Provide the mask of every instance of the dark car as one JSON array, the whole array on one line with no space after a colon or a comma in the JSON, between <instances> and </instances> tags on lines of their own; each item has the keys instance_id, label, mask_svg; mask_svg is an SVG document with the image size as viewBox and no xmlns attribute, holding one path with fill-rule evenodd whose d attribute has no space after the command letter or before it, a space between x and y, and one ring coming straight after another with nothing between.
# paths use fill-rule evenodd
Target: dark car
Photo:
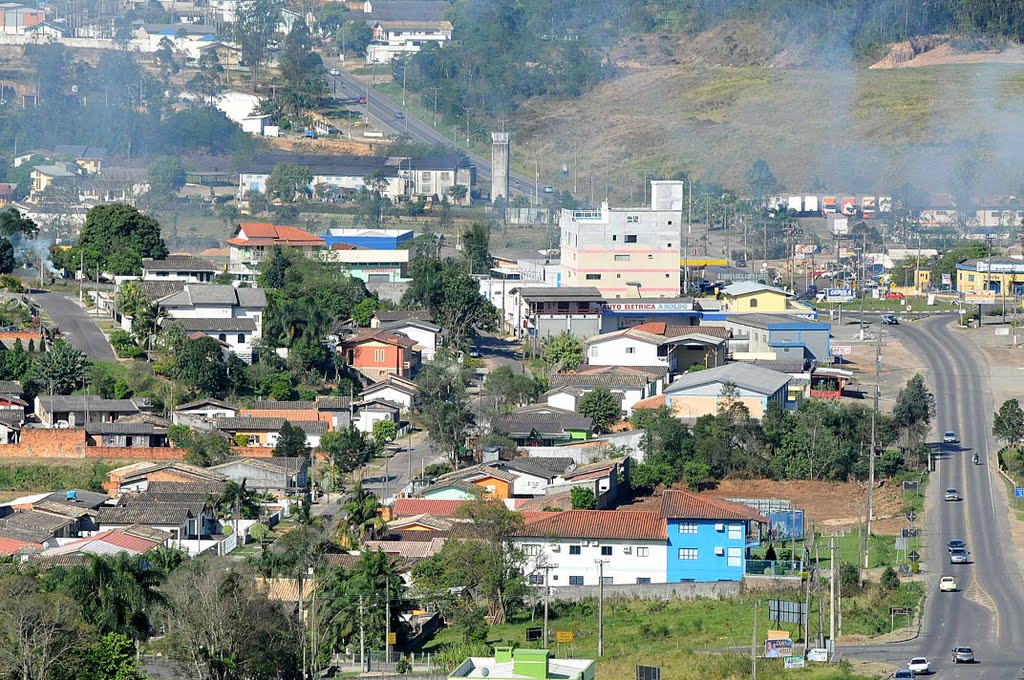
<instances>
[{"instance_id":1,"label":"dark car","mask_svg":"<svg viewBox=\"0 0 1024 680\"><path fill-rule=\"evenodd\" d=\"M964 541L959 539L955 539L947 542L947 549L950 551L957 549L966 549L966 545Z\"/></svg>"},{"instance_id":2,"label":"dark car","mask_svg":"<svg viewBox=\"0 0 1024 680\"><path fill-rule=\"evenodd\" d=\"M883 314L881 317L881 323L884 325L899 325L899 322L896 316L892 314Z\"/></svg>"},{"instance_id":3,"label":"dark car","mask_svg":"<svg viewBox=\"0 0 1024 680\"><path fill-rule=\"evenodd\" d=\"M400 111L396 111L398 112L395 112L395 118L398 119L404 119L405 117L405 113Z\"/></svg>"}]
</instances>

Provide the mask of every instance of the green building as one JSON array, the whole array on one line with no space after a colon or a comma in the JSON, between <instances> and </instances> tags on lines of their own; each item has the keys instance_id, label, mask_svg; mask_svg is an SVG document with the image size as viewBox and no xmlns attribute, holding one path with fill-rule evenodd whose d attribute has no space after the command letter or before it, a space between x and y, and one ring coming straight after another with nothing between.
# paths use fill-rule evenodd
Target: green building
<instances>
[{"instance_id":1,"label":"green building","mask_svg":"<svg viewBox=\"0 0 1024 680\"><path fill-rule=\"evenodd\" d=\"M495 657L469 657L449 675L449 679L462 678L487 678L491 680L593 680L595 676L595 661L591 659L571 659L551 658L549 650L502 647L495 647Z\"/></svg>"}]
</instances>

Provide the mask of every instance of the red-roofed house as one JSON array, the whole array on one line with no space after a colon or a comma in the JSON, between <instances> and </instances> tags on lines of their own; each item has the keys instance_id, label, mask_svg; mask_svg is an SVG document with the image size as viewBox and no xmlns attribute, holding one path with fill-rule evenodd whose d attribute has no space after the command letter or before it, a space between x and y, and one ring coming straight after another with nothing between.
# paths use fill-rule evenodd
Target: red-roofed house
<instances>
[{"instance_id":1,"label":"red-roofed house","mask_svg":"<svg viewBox=\"0 0 1024 680\"><path fill-rule=\"evenodd\" d=\"M23 550L32 550L30 549L42 550L41 544L0 536L0 554L11 556Z\"/></svg>"},{"instance_id":2,"label":"red-roofed house","mask_svg":"<svg viewBox=\"0 0 1024 680\"><path fill-rule=\"evenodd\" d=\"M413 498L399 498L395 500L391 516L398 517L416 516L426 514L436 517L450 518L455 516L459 507L471 501Z\"/></svg>"},{"instance_id":3,"label":"red-roofed house","mask_svg":"<svg viewBox=\"0 0 1024 680\"><path fill-rule=\"evenodd\" d=\"M581 585L599 585L599 568L596 560L604 560L605 585L657 583L665 583L668 545L666 521L658 512L637 510L567 510L526 524L521 528L515 541L526 557L525 570L532 585L568 586ZM550 583L544 584L545 572L539 568L547 565L558 565L550 569Z\"/></svg>"},{"instance_id":4,"label":"red-roofed house","mask_svg":"<svg viewBox=\"0 0 1024 680\"><path fill-rule=\"evenodd\" d=\"M420 354L415 350L416 342L402 333L376 330L371 330L349 337L340 344L339 350L347 364L374 382L378 382L390 376L406 377L412 375L418 368L420 361Z\"/></svg>"},{"instance_id":5,"label":"red-roofed house","mask_svg":"<svg viewBox=\"0 0 1024 680\"><path fill-rule=\"evenodd\" d=\"M238 280L253 281L261 261L276 247L299 249L307 256L314 257L325 248L325 241L319 237L292 226L277 226L270 223L258 222L240 222L232 238L227 240L229 248L229 273Z\"/></svg>"}]
</instances>

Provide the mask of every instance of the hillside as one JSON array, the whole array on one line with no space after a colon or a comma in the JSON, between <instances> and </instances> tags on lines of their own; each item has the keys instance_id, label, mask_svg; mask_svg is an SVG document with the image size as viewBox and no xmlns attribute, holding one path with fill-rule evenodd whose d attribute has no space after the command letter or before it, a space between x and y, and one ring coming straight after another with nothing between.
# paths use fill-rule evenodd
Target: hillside
<instances>
[{"instance_id":1,"label":"hillside","mask_svg":"<svg viewBox=\"0 0 1024 680\"><path fill-rule=\"evenodd\" d=\"M580 194L588 191L592 167L599 196L606 181L628 197L629 181L640 182L646 168L664 176L685 169L703 178L739 188L754 159L764 158L786 189L797 191L817 187L862 191L889 190L906 182L937 193L974 178L980 190L1020 192L1024 179L1019 161L1024 145L1024 64L964 64L889 70L816 70L762 66L731 67L681 64L632 67L575 100L536 98L523 103L515 118L520 151L526 158L552 159L542 176L560 175L558 189L572 188L571 176L560 174L562 163L572 164L574 143L578 143Z\"/></svg>"}]
</instances>

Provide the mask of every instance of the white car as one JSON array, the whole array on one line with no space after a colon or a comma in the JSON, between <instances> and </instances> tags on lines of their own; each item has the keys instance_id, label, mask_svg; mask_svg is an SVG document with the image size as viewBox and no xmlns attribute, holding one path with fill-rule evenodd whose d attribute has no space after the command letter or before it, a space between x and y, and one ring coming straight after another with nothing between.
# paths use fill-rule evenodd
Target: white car
<instances>
[{"instance_id":1,"label":"white car","mask_svg":"<svg viewBox=\"0 0 1024 680\"><path fill-rule=\"evenodd\" d=\"M340 70L336 68L333 68L329 70L329 74L333 76L337 76L340 75Z\"/></svg>"},{"instance_id":2,"label":"white car","mask_svg":"<svg viewBox=\"0 0 1024 680\"><path fill-rule=\"evenodd\" d=\"M954 577L950 576L945 576L940 579L939 588L940 586L940 592L953 592L957 591L957 585Z\"/></svg>"},{"instance_id":3,"label":"white car","mask_svg":"<svg viewBox=\"0 0 1024 680\"><path fill-rule=\"evenodd\" d=\"M955 432L953 431L946 431L943 435L943 443L951 444L955 444L959 441Z\"/></svg>"},{"instance_id":4,"label":"white car","mask_svg":"<svg viewBox=\"0 0 1024 680\"><path fill-rule=\"evenodd\" d=\"M915 657L908 663L908 669L917 674L926 674L931 673L929 661L924 657Z\"/></svg>"},{"instance_id":5,"label":"white car","mask_svg":"<svg viewBox=\"0 0 1024 680\"><path fill-rule=\"evenodd\" d=\"M961 500L960 494L956 488L947 488L944 493L944 501L957 501Z\"/></svg>"}]
</instances>

